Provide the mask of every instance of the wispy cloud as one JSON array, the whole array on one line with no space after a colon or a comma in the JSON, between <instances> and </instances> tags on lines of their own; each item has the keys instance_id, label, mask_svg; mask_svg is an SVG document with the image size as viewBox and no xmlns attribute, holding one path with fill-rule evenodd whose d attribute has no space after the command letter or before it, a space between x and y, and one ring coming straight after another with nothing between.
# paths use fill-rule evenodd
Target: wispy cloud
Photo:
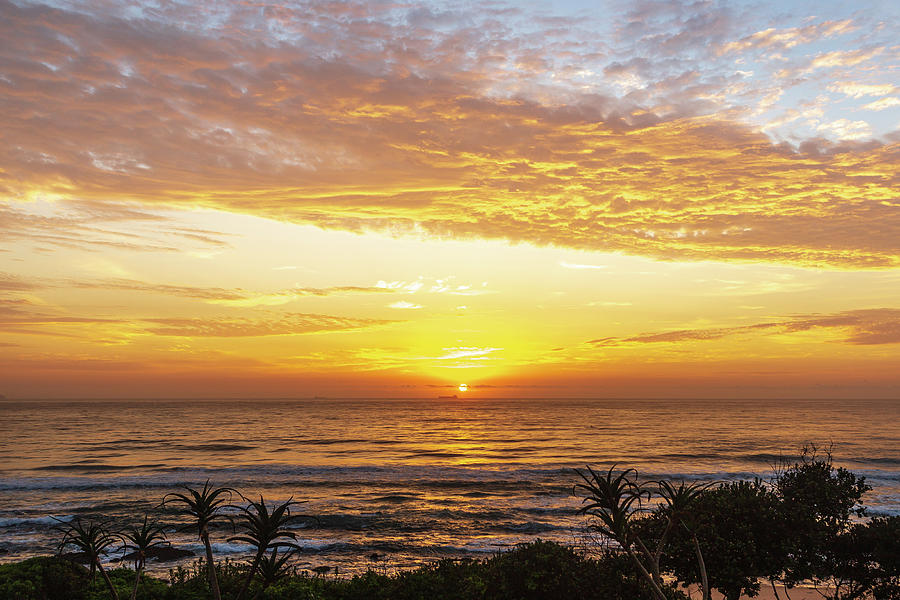
<instances>
[{"instance_id":1,"label":"wispy cloud","mask_svg":"<svg viewBox=\"0 0 900 600\"><path fill-rule=\"evenodd\" d=\"M115 203L82 199L65 201L28 203L3 201L1 189L0 192L0 244L29 242L45 246L73 249L101 251L111 249L146 251L179 252L190 246L221 249L230 246L225 233L183 227L172 217L146 210L134 203ZM0 182L4 175L0 171Z\"/></svg>"},{"instance_id":2,"label":"wispy cloud","mask_svg":"<svg viewBox=\"0 0 900 600\"><path fill-rule=\"evenodd\" d=\"M322 297L359 294L381 294L393 292L391 290L376 286L334 286L322 288L310 287L297 287L271 292L260 292L236 288L207 287L158 283L122 278L90 279L67 279L63 280L37 279L27 282L20 277L0 274L0 289L28 289L51 288L57 287L106 291L110 290L143 293L149 293L201 300L210 304L239 307L272 306L282 305L304 297Z\"/></svg>"},{"instance_id":3,"label":"wispy cloud","mask_svg":"<svg viewBox=\"0 0 900 600\"><path fill-rule=\"evenodd\" d=\"M782 28L768 28L743 37L739 40L726 43L720 46L716 51L720 54L742 52L752 49L760 49L769 51L789 49L801 44L807 44L818 39L847 34L857 29L852 20L848 19L840 21L828 21L810 24L802 27Z\"/></svg>"},{"instance_id":4,"label":"wispy cloud","mask_svg":"<svg viewBox=\"0 0 900 600\"><path fill-rule=\"evenodd\" d=\"M486 360L490 354L503 350L502 348L486 347L455 347L451 348L444 348L445 353L440 356L427 358L427 360L450 361L463 359L472 360Z\"/></svg>"},{"instance_id":5,"label":"wispy cloud","mask_svg":"<svg viewBox=\"0 0 900 600\"><path fill-rule=\"evenodd\" d=\"M869 103L862 106L862 108L867 110L880 111L895 107L900 106L900 98L896 97L886 97Z\"/></svg>"},{"instance_id":6,"label":"wispy cloud","mask_svg":"<svg viewBox=\"0 0 900 600\"><path fill-rule=\"evenodd\" d=\"M156 335L182 337L250 337L292 335L351 330L387 325L395 322L388 320L352 318L318 314L289 313L264 319L236 318L181 318L147 319L147 331Z\"/></svg>"},{"instance_id":7,"label":"wispy cloud","mask_svg":"<svg viewBox=\"0 0 900 600\"><path fill-rule=\"evenodd\" d=\"M35 288L34 284L17 276L6 273L0 272L0 291L24 291L31 290Z\"/></svg>"},{"instance_id":8,"label":"wispy cloud","mask_svg":"<svg viewBox=\"0 0 900 600\"><path fill-rule=\"evenodd\" d=\"M868 96L887 96L897 91L897 87L893 84L888 83L884 84L868 84L849 81L843 81L828 85L828 90L839 92L853 98L860 98Z\"/></svg>"},{"instance_id":9,"label":"wispy cloud","mask_svg":"<svg viewBox=\"0 0 900 600\"><path fill-rule=\"evenodd\" d=\"M848 311L829 315L816 315L798 316L780 320L733 327L698 329L685 329L670 331L647 333L630 337L610 337L594 339L587 343L599 346L618 346L651 343L674 343L711 340L740 335L768 335L803 332L818 329L838 329L847 332L843 342L856 345L900 344L900 309L884 308Z\"/></svg>"}]
</instances>

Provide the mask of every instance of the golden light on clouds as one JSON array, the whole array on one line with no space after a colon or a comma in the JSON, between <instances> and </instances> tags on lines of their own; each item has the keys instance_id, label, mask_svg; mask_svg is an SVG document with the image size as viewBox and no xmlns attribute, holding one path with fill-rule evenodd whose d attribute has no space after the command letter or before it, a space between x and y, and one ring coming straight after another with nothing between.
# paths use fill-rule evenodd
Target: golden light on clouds
<instances>
[{"instance_id":1,"label":"golden light on clouds","mask_svg":"<svg viewBox=\"0 0 900 600\"><path fill-rule=\"evenodd\" d=\"M0 356L7 395L223 394L433 395L433 386L463 389L463 378L482 395L524 395L897 395L900 379L883 368L898 358L900 294L900 104L895 83L897 15L848 13L844 7L825 7L822 15L753 13L744 8L642 3L594 14L573 3L544 10L487 4L476 9L430 4L412 8L379 3L309 3L303 6L67 5L0 3Z\"/></svg>"}]
</instances>

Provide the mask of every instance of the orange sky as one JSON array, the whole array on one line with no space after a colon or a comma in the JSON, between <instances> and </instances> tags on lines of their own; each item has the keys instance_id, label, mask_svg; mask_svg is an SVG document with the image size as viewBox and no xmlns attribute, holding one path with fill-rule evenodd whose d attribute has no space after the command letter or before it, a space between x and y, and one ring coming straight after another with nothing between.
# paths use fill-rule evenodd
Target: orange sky
<instances>
[{"instance_id":1,"label":"orange sky","mask_svg":"<svg viewBox=\"0 0 900 600\"><path fill-rule=\"evenodd\" d=\"M443 396L467 382L467 396L725 397L900 397L900 117L898 9L888 2L862 14L843 3L796 3L787 14L773 4L608 3L610 19L575 1L554 6L346 3L311 2L301 6L0 3L0 238L0 393L10 397Z\"/></svg>"}]
</instances>

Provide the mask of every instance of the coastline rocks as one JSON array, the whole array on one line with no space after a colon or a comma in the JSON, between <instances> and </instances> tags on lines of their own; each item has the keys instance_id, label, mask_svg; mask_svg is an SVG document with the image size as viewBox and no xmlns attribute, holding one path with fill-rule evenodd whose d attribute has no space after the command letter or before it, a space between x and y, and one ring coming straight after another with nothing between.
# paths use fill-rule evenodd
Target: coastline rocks
<instances>
[{"instance_id":1,"label":"coastline rocks","mask_svg":"<svg viewBox=\"0 0 900 600\"><path fill-rule=\"evenodd\" d=\"M57 556L60 558L72 562L85 565L90 564L90 559L87 553L83 552L70 552L66 553L62 553Z\"/></svg>"}]
</instances>

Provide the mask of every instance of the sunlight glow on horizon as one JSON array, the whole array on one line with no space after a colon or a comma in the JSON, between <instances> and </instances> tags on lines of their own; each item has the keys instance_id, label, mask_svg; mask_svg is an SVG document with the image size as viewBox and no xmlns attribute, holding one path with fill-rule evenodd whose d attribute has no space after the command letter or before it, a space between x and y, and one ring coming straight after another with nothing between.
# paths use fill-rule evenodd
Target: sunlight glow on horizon
<instances>
[{"instance_id":1,"label":"sunlight glow on horizon","mask_svg":"<svg viewBox=\"0 0 900 600\"><path fill-rule=\"evenodd\" d=\"M524 7L489 4L480 8L429 2L416 9L379 3L312 3L302 8L168 6L19 3L0 5L0 139L0 393L11 397L204 396L289 396L299 388L324 396L433 396L436 387L482 396L725 397L900 397L900 187L900 88L896 84L900 11L888 2L864 13L837 2L783 5L651 3L589 10L580 2Z\"/></svg>"}]
</instances>

